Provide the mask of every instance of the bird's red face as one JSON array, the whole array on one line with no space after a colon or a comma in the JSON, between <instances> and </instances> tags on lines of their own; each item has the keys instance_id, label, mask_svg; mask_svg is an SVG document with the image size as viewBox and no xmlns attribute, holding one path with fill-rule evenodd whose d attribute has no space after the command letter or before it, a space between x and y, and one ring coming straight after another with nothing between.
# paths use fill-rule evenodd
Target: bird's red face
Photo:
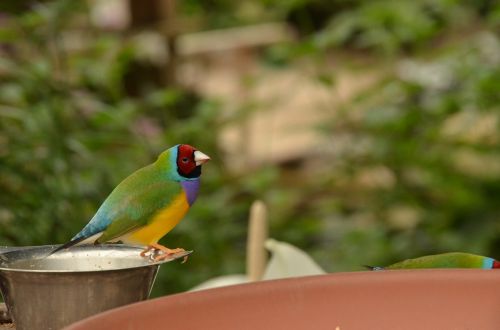
<instances>
[{"instance_id":1,"label":"bird's red face","mask_svg":"<svg viewBox=\"0 0 500 330\"><path fill-rule=\"evenodd\" d=\"M497 269L500 268L500 262L496 260L494 260L493 263L493 269Z\"/></svg>"},{"instance_id":2,"label":"bird's red face","mask_svg":"<svg viewBox=\"0 0 500 330\"><path fill-rule=\"evenodd\" d=\"M201 165L211 159L210 158L190 145L183 144L178 146L177 163L178 173L182 176L186 178L195 178L201 176Z\"/></svg>"}]
</instances>

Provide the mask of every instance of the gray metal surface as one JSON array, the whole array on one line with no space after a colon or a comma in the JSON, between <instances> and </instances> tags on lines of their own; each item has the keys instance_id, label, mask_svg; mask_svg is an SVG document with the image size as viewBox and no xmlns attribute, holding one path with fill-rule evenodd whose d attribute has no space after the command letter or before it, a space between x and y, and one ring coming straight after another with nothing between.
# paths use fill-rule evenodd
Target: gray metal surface
<instances>
[{"instance_id":1,"label":"gray metal surface","mask_svg":"<svg viewBox=\"0 0 500 330\"><path fill-rule=\"evenodd\" d=\"M103 245L74 247L46 257L55 246L47 246L16 250L0 254L0 288L17 330L56 330L83 318L112 308L147 299L151 289L160 264L184 257L192 252L178 253L168 260L157 262L138 256L142 248L123 245Z\"/></svg>"},{"instance_id":2,"label":"gray metal surface","mask_svg":"<svg viewBox=\"0 0 500 330\"><path fill-rule=\"evenodd\" d=\"M36 246L24 246L20 247L10 246L0 246L0 253L3 253L17 250L26 249L34 248ZM42 246L44 247L48 247L52 245L46 245L48 246ZM40 245L39 247L41 247Z\"/></svg>"}]
</instances>

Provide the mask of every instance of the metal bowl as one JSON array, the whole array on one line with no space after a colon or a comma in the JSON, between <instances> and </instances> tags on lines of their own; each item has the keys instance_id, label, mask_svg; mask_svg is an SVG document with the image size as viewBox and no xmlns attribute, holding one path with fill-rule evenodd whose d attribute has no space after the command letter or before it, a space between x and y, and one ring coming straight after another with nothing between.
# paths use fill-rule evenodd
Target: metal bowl
<instances>
[{"instance_id":1,"label":"metal bowl","mask_svg":"<svg viewBox=\"0 0 500 330\"><path fill-rule=\"evenodd\" d=\"M12 251L0 254L0 289L17 330L30 329L59 329L76 321L112 308L147 299L149 295L160 264L190 255L190 251L174 254L171 259L157 262L140 256L141 247L114 244L74 247L46 257L57 246L44 246Z\"/></svg>"}]
</instances>

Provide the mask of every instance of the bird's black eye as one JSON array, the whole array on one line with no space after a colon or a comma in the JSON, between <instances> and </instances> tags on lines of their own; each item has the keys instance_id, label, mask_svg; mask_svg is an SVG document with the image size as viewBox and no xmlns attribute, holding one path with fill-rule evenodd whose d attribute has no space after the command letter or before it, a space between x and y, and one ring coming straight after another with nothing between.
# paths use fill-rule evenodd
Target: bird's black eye
<instances>
[{"instance_id":1,"label":"bird's black eye","mask_svg":"<svg viewBox=\"0 0 500 330\"><path fill-rule=\"evenodd\" d=\"M181 161L184 163L188 163L189 162L189 158L187 157L183 157Z\"/></svg>"}]
</instances>

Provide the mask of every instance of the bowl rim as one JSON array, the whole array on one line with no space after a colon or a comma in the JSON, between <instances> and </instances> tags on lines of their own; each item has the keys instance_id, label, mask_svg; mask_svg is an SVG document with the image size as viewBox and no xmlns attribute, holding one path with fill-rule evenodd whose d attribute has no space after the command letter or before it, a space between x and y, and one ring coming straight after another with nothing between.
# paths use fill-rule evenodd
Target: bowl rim
<instances>
[{"instance_id":1,"label":"bowl rim","mask_svg":"<svg viewBox=\"0 0 500 330\"><path fill-rule=\"evenodd\" d=\"M38 269L14 268L3 266L2 263L8 263L9 257L18 256L18 258L14 261L25 260L29 259L20 257L19 256L34 250L38 250L35 256L37 258L46 258L48 253L61 245L42 245L40 246L16 247L12 248L11 246L7 252L0 253L0 272L33 273L65 274L72 273L94 273L115 271L133 269L156 266L189 256L193 251L189 250L173 254L169 259L158 261L156 261L149 259L149 263L140 264L132 266L122 267L107 269L77 270L55 269ZM139 254L144 248L144 246L124 244L101 244L99 245L86 245L71 247L70 250L97 250L98 247L103 251L110 250L128 250L131 252L137 252L137 257L145 260L145 257L140 257Z\"/></svg>"}]
</instances>

